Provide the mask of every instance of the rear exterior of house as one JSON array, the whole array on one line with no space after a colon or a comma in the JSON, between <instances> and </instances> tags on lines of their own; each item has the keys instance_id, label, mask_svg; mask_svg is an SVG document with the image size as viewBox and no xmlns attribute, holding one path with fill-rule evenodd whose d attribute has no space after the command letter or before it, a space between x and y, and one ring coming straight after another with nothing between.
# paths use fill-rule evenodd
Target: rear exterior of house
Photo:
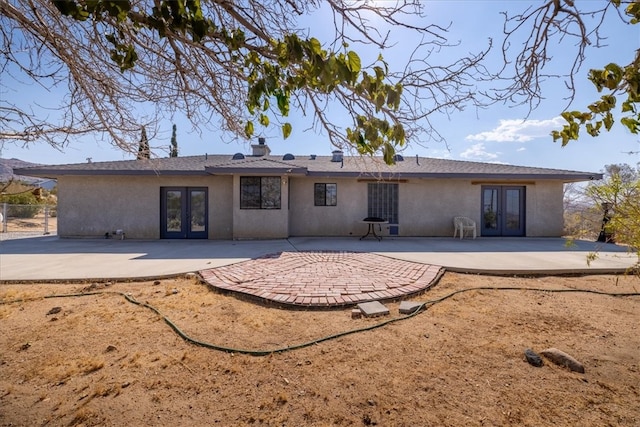
<instances>
[{"instance_id":1,"label":"rear exterior of house","mask_svg":"<svg viewBox=\"0 0 640 427\"><path fill-rule=\"evenodd\" d=\"M338 150L331 156L272 156L266 144L253 145L253 155L207 155L190 157L48 166L21 169L20 174L58 179L58 235L62 237L100 237L121 229L128 238L143 239L275 239L293 236L361 236L368 230L363 218L374 217L384 219L380 234L396 236L453 236L453 216L466 216L476 221L479 236L525 236L536 237L559 236L563 233L563 183L599 179L601 175L593 173L414 157L404 159L397 155L395 164L388 166L376 158L343 156Z\"/></svg>"}]
</instances>

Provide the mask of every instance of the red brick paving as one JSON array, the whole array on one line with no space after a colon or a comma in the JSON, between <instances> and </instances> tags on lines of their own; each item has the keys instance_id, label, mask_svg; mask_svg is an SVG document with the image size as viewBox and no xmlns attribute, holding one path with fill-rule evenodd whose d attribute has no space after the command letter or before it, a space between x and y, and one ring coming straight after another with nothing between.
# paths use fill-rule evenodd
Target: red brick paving
<instances>
[{"instance_id":1,"label":"red brick paving","mask_svg":"<svg viewBox=\"0 0 640 427\"><path fill-rule=\"evenodd\" d=\"M307 252L282 252L226 266L200 271L202 278L210 285L219 289L240 293L286 305L305 307L322 307L351 305L367 301L396 300L424 291L434 284L440 274L442 267L399 260L371 253L314 251Z\"/></svg>"}]
</instances>

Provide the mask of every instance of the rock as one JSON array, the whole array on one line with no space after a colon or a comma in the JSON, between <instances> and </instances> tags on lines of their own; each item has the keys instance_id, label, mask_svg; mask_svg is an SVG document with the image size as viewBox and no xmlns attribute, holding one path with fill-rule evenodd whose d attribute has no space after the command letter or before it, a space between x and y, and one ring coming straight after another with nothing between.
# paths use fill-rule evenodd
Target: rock
<instances>
[{"instance_id":1,"label":"rock","mask_svg":"<svg viewBox=\"0 0 640 427\"><path fill-rule=\"evenodd\" d=\"M157 286L161 284L162 283L158 280L155 280L153 283L154 286Z\"/></svg>"},{"instance_id":2,"label":"rock","mask_svg":"<svg viewBox=\"0 0 640 427\"><path fill-rule=\"evenodd\" d=\"M524 352L525 357L528 363L536 367L540 367L544 365L544 363L541 357L531 349L526 349Z\"/></svg>"},{"instance_id":3,"label":"rock","mask_svg":"<svg viewBox=\"0 0 640 427\"><path fill-rule=\"evenodd\" d=\"M575 372L583 373L585 372L584 365L571 356L564 352L555 348L548 348L540 352L543 356L559 366L565 367Z\"/></svg>"},{"instance_id":4,"label":"rock","mask_svg":"<svg viewBox=\"0 0 640 427\"><path fill-rule=\"evenodd\" d=\"M53 307L45 314L47 315L51 315L59 313L63 310L62 309L61 307Z\"/></svg>"},{"instance_id":5,"label":"rock","mask_svg":"<svg viewBox=\"0 0 640 427\"><path fill-rule=\"evenodd\" d=\"M361 309L352 309L351 314L351 318L353 319L357 319L361 318L362 314L363 313L359 310Z\"/></svg>"},{"instance_id":6,"label":"rock","mask_svg":"<svg viewBox=\"0 0 640 427\"><path fill-rule=\"evenodd\" d=\"M186 273L185 276L186 279L193 279L197 278L197 274L192 272L188 272L190 273Z\"/></svg>"},{"instance_id":7,"label":"rock","mask_svg":"<svg viewBox=\"0 0 640 427\"><path fill-rule=\"evenodd\" d=\"M117 348L116 347L112 345L108 345L105 351L106 352L112 352L117 350Z\"/></svg>"}]
</instances>

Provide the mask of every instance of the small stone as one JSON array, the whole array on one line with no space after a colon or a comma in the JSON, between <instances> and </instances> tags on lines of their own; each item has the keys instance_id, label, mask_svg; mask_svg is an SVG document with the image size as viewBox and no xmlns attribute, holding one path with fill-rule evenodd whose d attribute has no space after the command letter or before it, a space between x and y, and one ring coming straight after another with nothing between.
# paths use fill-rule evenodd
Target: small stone
<instances>
[{"instance_id":1,"label":"small stone","mask_svg":"<svg viewBox=\"0 0 640 427\"><path fill-rule=\"evenodd\" d=\"M528 363L536 367L540 367L544 365L542 358L536 353L532 350L527 348L524 352L525 357Z\"/></svg>"},{"instance_id":2,"label":"small stone","mask_svg":"<svg viewBox=\"0 0 640 427\"><path fill-rule=\"evenodd\" d=\"M162 283L158 280L155 280L153 283L154 286L157 286L161 284Z\"/></svg>"},{"instance_id":3,"label":"small stone","mask_svg":"<svg viewBox=\"0 0 640 427\"><path fill-rule=\"evenodd\" d=\"M117 350L116 346L110 345L106 348L105 352L112 352Z\"/></svg>"},{"instance_id":4,"label":"small stone","mask_svg":"<svg viewBox=\"0 0 640 427\"><path fill-rule=\"evenodd\" d=\"M352 309L351 314L351 318L353 319L357 319L361 318L362 314L362 312L358 309Z\"/></svg>"},{"instance_id":5,"label":"small stone","mask_svg":"<svg viewBox=\"0 0 640 427\"><path fill-rule=\"evenodd\" d=\"M179 292L180 291L176 288L175 287L172 291L172 294L178 294Z\"/></svg>"},{"instance_id":6,"label":"small stone","mask_svg":"<svg viewBox=\"0 0 640 427\"><path fill-rule=\"evenodd\" d=\"M26 343L21 346L20 347L19 351L24 351L30 348L31 346L31 344L27 342L28 343Z\"/></svg>"},{"instance_id":7,"label":"small stone","mask_svg":"<svg viewBox=\"0 0 640 427\"><path fill-rule=\"evenodd\" d=\"M193 279L198 277L197 276L196 273L190 272L185 274L185 278L189 279Z\"/></svg>"},{"instance_id":8,"label":"small stone","mask_svg":"<svg viewBox=\"0 0 640 427\"><path fill-rule=\"evenodd\" d=\"M50 321L58 321L58 318L57 317L54 317L50 318Z\"/></svg>"},{"instance_id":9,"label":"small stone","mask_svg":"<svg viewBox=\"0 0 640 427\"><path fill-rule=\"evenodd\" d=\"M45 314L47 315L51 315L59 313L63 310L62 309L61 307L53 307Z\"/></svg>"}]
</instances>

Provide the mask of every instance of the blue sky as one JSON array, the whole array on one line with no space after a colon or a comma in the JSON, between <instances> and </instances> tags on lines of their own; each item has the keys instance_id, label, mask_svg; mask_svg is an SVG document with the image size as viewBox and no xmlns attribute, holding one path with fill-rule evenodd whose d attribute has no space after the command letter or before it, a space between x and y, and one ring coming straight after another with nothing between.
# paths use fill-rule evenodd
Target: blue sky
<instances>
[{"instance_id":1,"label":"blue sky","mask_svg":"<svg viewBox=\"0 0 640 427\"><path fill-rule=\"evenodd\" d=\"M565 147L553 142L549 135L551 130L560 128L564 122L558 115L567 105L565 98L568 94L560 82L550 82L545 88L544 99L537 109L531 112L524 106L495 105L483 110L467 109L448 116L438 115L431 117L431 122L446 140L446 144L430 141L410 141L403 154L464 160L496 162L520 165L597 172L610 163L628 163L634 165L640 161L640 155L627 153L640 151L640 137L632 134L617 123L611 132L592 138L583 132L580 140ZM499 66L502 22L500 11L517 12L536 2L532 1L448 1L426 1L427 20L443 26L451 24L448 36L450 41L459 41L460 45L449 53L442 51L443 58L481 49L493 38L495 45L492 65ZM601 67L609 62L628 63L640 44L640 25L623 27L616 19L608 19L602 31L608 38L608 47L587 52L587 60L577 77L578 94L570 109L582 109L600 96L586 78L589 68ZM109 142L83 136L82 140L72 142L62 152L43 144L33 143L27 147L5 142L0 151L1 158L17 158L35 163L54 164L86 162L87 158L97 161L133 159L132 155L112 147ZM249 153L251 143L226 143L214 132L201 133L192 130L185 118L176 116L172 122L168 121L150 142L159 156L166 156L170 141L172 123L177 124L180 155ZM278 128L263 133L274 155L286 153L328 155L334 149L324 136L308 129L310 124L298 112L292 111L291 116L294 132L287 140L282 140ZM50 93L36 86L22 87L15 82L3 79L1 96L10 101L37 99L39 104L55 107L56 101L64 92ZM391 40L397 44L381 54L392 66L408 53L406 34L391 28ZM562 54L573 47L568 45L556 51L552 66L559 70L567 69L569 55ZM322 38L323 24L322 13L307 18L311 35ZM375 58L380 52L374 49L352 46L363 58ZM590 5L603 4L598 0L584 2Z\"/></svg>"}]
</instances>

